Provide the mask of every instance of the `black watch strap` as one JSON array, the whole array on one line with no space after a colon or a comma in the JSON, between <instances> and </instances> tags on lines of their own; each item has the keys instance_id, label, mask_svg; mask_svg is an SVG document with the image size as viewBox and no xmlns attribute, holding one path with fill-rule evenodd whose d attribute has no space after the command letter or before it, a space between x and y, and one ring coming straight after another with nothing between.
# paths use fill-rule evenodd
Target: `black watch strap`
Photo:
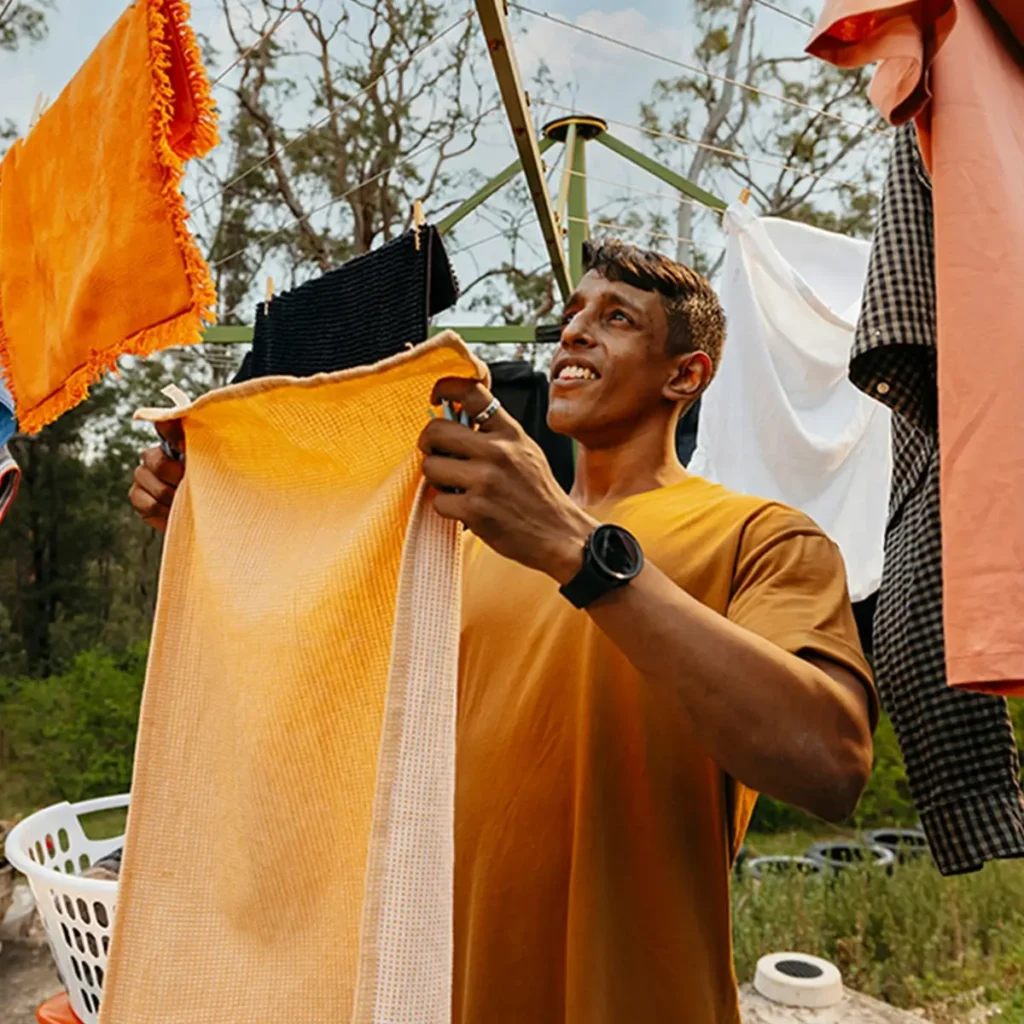
<instances>
[{"instance_id":1,"label":"black watch strap","mask_svg":"<svg viewBox=\"0 0 1024 1024\"><path fill-rule=\"evenodd\" d=\"M560 593L577 608L582 609L611 591L627 584L638 575L643 566L643 555L637 541L623 528L609 524L603 524L594 531L584 546L583 563L575 577L560 587ZM602 564L601 558L596 555L596 548L601 547L602 533L614 532L624 548L633 550L628 563L615 570Z\"/></svg>"},{"instance_id":2,"label":"black watch strap","mask_svg":"<svg viewBox=\"0 0 1024 1024\"><path fill-rule=\"evenodd\" d=\"M622 584L621 582L610 578L600 573L585 555L583 564L580 570L574 578L560 587L560 593L566 598L577 608L581 609Z\"/></svg>"}]
</instances>

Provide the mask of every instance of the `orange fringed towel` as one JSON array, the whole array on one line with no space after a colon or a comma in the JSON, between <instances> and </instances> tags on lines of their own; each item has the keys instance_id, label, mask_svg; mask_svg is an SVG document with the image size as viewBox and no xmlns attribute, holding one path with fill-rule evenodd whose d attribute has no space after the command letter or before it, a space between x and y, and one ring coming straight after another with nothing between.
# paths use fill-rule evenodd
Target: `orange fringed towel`
<instances>
[{"instance_id":1,"label":"orange fringed towel","mask_svg":"<svg viewBox=\"0 0 1024 1024\"><path fill-rule=\"evenodd\" d=\"M101 1012L102 1024L275 1023L448 1024L451 1000L455 702L460 618L460 550L458 525L440 519L424 499L417 438L427 420L432 385L443 376L487 377L456 336L449 333L373 367L307 379L263 378L213 392L183 410L139 413L148 420L183 418L188 467L170 519L140 725L129 823L114 935Z\"/></svg>"},{"instance_id":2,"label":"orange fringed towel","mask_svg":"<svg viewBox=\"0 0 1024 1024\"><path fill-rule=\"evenodd\" d=\"M21 430L34 433L85 398L90 385L123 354L146 354L165 347L198 341L203 320L212 321L216 298L209 271L187 227L187 215L180 189L186 160L207 153L217 142L214 106L194 35L188 24L188 5L178 0L138 0L122 16L26 138L14 143L0 166L0 347Z\"/></svg>"}]
</instances>

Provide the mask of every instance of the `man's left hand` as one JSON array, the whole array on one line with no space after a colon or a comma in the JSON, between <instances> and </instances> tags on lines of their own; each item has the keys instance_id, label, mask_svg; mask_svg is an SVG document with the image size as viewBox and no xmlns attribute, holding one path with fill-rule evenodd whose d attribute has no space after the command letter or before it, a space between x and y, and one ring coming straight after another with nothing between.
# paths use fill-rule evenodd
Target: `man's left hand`
<instances>
[{"instance_id":1,"label":"man's left hand","mask_svg":"<svg viewBox=\"0 0 1024 1024\"><path fill-rule=\"evenodd\" d=\"M499 554L552 576L560 583L568 582L581 567L584 543L597 523L576 506L556 482L542 450L504 409L500 409L475 430L445 419L433 419L420 435L419 446L424 453L423 474L435 491L434 508L444 518L459 520ZM471 420L489 407L493 397L479 381L447 377L436 384L431 401L438 406L445 399L459 404ZM456 488L462 493L445 493L441 488Z\"/></svg>"}]
</instances>

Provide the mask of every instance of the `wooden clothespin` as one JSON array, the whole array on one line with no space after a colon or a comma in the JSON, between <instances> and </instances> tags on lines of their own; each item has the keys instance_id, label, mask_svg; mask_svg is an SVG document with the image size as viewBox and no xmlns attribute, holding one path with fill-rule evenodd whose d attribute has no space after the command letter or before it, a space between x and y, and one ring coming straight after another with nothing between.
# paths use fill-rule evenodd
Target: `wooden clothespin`
<instances>
[{"instance_id":1,"label":"wooden clothespin","mask_svg":"<svg viewBox=\"0 0 1024 1024\"><path fill-rule=\"evenodd\" d=\"M33 129L41 116L45 108L45 102L44 95L41 91L37 96L32 111L28 128L29 133Z\"/></svg>"},{"instance_id":2,"label":"wooden clothespin","mask_svg":"<svg viewBox=\"0 0 1024 1024\"><path fill-rule=\"evenodd\" d=\"M272 301L274 294L274 283L272 277L268 276L266 282L264 309L264 315L268 312L270 302Z\"/></svg>"},{"instance_id":3,"label":"wooden clothespin","mask_svg":"<svg viewBox=\"0 0 1024 1024\"><path fill-rule=\"evenodd\" d=\"M413 206L413 219L415 234L415 247L418 252L420 248L420 233L422 228L425 224L425 218L421 200L415 200Z\"/></svg>"},{"instance_id":4,"label":"wooden clothespin","mask_svg":"<svg viewBox=\"0 0 1024 1024\"><path fill-rule=\"evenodd\" d=\"M744 205L748 205L751 195L751 191L747 188L742 188L739 198L741 203Z\"/></svg>"}]
</instances>

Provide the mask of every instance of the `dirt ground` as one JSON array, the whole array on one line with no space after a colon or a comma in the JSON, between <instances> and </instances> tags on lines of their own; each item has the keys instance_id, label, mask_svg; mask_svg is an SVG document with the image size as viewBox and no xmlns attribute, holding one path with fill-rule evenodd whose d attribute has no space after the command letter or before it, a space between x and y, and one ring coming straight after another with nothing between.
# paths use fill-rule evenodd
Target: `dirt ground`
<instances>
[{"instance_id":1,"label":"dirt ground","mask_svg":"<svg viewBox=\"0 0 1024 1024\"><path fill-rule=\"evenodd\" d=\"M35 1008L62 990L60 982L48 947L5 941L0 949L0 1024L36 1024Z\"/></svg>"}]
</instances>

